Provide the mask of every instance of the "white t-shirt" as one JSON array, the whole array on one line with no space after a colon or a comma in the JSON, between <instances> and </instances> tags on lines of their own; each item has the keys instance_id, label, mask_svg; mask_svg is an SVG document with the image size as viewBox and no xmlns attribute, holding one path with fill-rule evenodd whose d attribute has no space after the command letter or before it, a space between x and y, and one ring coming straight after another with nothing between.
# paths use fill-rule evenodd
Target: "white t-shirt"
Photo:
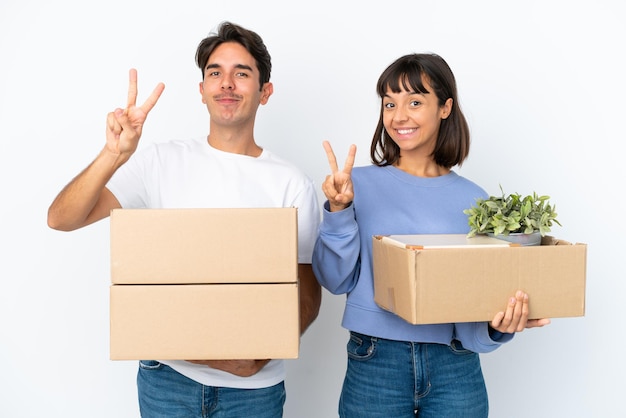
<instances>
[{"instance_id":1,"label":"white t-shirt","mask_svg":"<svg viewBox=\"0 0 626 418\"><path fill-rule=\"evenodd\" d=\"M310 264L320 219L320 210L313 182L297 167L264 149L259 158L224 152L211 147L205 138L189 140L179 140L149 145L135 154L114 175L106 186L116 197L123 208L229 208L296 207L298 211L298 263ZM253 376L244 378L204 366L182 361L161 361L184 375L204 385L240 388L258 388L271 386L284 380L286 374L283 360L272 360L263 369Z\"/></svg>"}]
</instances>

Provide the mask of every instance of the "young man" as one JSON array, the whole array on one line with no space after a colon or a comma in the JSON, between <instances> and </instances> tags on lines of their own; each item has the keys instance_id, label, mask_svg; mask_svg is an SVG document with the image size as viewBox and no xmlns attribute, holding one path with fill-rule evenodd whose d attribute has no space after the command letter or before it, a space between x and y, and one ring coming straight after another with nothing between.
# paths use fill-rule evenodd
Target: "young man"
<instances>
[{"instance_id":1,"label":"young man","mask_svg":"<svg viewBox=\"0 0 626 418\"><path fill-rule=\"evenodd\" d=\"M224 21L217 32L200 41L195 59L202 72L202 81L199 86L201 96L210 116L209 135L199 139L150 145L135 154L145 120L163 92L164 84L159 84L142 106L137 106L137 72L131 69L127 107L110 112L107 117L106 144L95 160L63 189L50 206L48 213L48 226L65 231L75 230L104 218L115 208L248 207L298 207L298 247L301 314L301 332L305 331L318 314L321 298L321 289L312 272L311 257L320 217L314 184L298 168L258 145L254 137L255 118L259 105L265 105L274 90L270 81L271 58L261 38L254 32ZM285 398L283 360L160 361L156 359L140 361L137 379L140 409L143 417L281 417Z\"/></svg>"}]
</instances>

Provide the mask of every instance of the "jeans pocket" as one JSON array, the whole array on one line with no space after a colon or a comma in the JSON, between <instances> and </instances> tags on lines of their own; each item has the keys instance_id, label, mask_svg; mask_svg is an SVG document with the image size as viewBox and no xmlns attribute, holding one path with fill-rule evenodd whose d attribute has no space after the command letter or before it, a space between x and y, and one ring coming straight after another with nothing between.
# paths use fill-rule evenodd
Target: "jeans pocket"
<instances>
[{"instance_id":1,"label":"jeans pocket","mask_svg":"<svg viewBox=\"0 0 626 418\"><path fill-rule=\"evenodd\" d=\"M449 348L452 353L460 355L475 354L474 352L467 349L463 347L462 343L458 340L454 339L450 342Z\"/></svg>"},{"instance_id":2,"label":"jeans pocket","mask_svg":"<svg viewBox=\"0 0 626 418\"><path fill-rule=\"evenodd\" d=\"M139 363L139 368L146 370L157 370L161 368L163 364L155 360L140 360Z\"/></svg>"},{"instance_id":3,"label":"jeans pocket","mask_svg":"<svg viewBox=\"0 0 626 418\"><path fill-rule=\"evenodd\" d=\"M373 356L375 352L376 348L376 338L354 332L350 332L350 338L347 344L347 353L349 358L357 360L367 360Z\"/></svg>"}]
</instances>

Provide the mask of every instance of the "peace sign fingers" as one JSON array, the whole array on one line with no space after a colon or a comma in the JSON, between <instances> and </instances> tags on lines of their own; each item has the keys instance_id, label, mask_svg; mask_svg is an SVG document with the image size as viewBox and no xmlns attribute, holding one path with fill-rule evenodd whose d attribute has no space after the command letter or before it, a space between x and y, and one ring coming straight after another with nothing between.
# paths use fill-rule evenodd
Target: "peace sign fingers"
<instances>
[{"instance_id":1,"label":"peace sign fingers","mask_svg":"<svg viewBox=\"0 0 626 418\"><path fill-rule=\"evenodd\" d=\"M332 147L328 141L323 141L323 146L326 152L328 161L332 174L337 173L339 170L335 154L334 153ZM356 147L353 143L349 149L348 155L345 162L342 172L349 175L351 174L351 171L354 165L356 152Z\"/></svg>"},{"instance_id":2,"label":"peace sign fingers","mask_svg":"<svg viewBox=\"0 0 626 418\"><path fill-rule=\"evenodd\" d=\"M356 151L356 147L353 143L349 149L348 156L342 170L340 172L337 162L336 157L329 142L324 140L323 144L331 170L331 174L327 176L322 186L322 190L328 200L331 211L337 211L342 210L349 206L353 199L354 195L351 178L351 172L354 165Z\"/></svg>"},{"instance_id":3,"label":"peace sign fingers","mask_svg":"<svg viewBox=\"0 0 626 418\"><path fill-rule=\"evenodd\" d=\"M138 92L137 83L137 70L132 67L129 71L129 83L126 107L109 113L107 117L107 145L113 152L131 154L136 150L137 144L141 136L143 126L148 114L156 104L165 87L163 83L159 83L155 88L144 104L138 107L136 101Z\"/></svg>"},{"instance_id":4,"label":"peace sign fingers","mask_svg":"<svg viewBox=\"0 0 626 418\"><path fill-rule=\"evenodd\" d=\"M128 114L132 112L136 107L136 101L138 92L137 81L137 70L132 67L129 71L129 85L127 99L127 105L125 111ZM158 83L158 84L143 105L140 106L141 113L145 118L155 105L160 97L165 87L163 83Z\"/></svg>"}]
</instances>

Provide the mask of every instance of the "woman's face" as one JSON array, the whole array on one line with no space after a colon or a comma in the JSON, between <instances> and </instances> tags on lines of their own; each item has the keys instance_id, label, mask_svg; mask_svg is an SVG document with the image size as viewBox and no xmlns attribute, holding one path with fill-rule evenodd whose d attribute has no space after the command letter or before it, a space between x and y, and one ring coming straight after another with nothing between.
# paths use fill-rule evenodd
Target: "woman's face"
<instances>
[{"instance_id":1,"label":"woman's face","mask_svg":"<svg viewBox=\"0 0 626 418\"><path fill-rule=\"evenodd\" d=\"M439 100L427 79L423 79L423 84L428 92L424 94L405 90L395 93L388 89L382 100L383 114L383 124L388 134L399 147L402 155L406 156L409 153L418 153L424 156L432 155L438 136L441 120L449 116L452 106L452 99L448 99L443 106L439 106Z\"/></svg>"}]
</instances>

